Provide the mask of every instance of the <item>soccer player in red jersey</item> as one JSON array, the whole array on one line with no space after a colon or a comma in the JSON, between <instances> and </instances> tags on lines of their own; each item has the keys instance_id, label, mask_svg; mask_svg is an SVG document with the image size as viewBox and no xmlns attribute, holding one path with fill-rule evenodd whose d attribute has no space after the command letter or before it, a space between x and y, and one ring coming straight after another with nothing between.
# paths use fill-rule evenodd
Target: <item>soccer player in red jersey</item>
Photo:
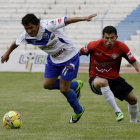
<instances>
[{"instance_id":1,"label":"soccer player in red jersey","mask_svg":"<svg viewBox=\"0 0 140 140\"><path fill-rule=\"evenodd\" d=\"M92 91L97 94L102 95L103 95L106 100L112 108L117 116L116 121L120 121L124 119L124 115L120 108L117 105L115 101L114 96L120 100L122 101L125 100L128 102L128 110L130 114L130 122L134 122L137 123L137 117L139 109L137 99L135 95L133 93L133 87L126 82L119 74L120 66L122 58L123 56L136 70L136 71L140 73L140 65L139 63L134 57L131 53L129 48L123 43L117 40L117 31L115 27L111 26L108 26L103 29L103 36L101 40L91 42L80 50L80 55L89 55L90 53L90 62L89 73L90 77L89 81Z\"/></svg>"}]
</instances>

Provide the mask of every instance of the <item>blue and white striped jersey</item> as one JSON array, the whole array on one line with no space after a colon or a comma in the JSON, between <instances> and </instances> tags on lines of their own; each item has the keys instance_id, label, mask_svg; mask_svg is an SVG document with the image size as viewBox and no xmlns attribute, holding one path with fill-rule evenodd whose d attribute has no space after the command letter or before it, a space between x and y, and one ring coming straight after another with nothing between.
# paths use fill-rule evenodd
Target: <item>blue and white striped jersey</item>
<instances>
[{"instance_id":1,"label":"blue and white striped jersey","mask_svg":"<svg viewBox=\"0 0 140 140\"><path fill-rule=\"evenodd\" d=\"M74 44L66 35L61 28L65 26L65 17L63 18L59 18L52 20L42 20L40 21L40 25L38 33L36 37L33 37L29 36L27 32L25 30L16 40L16 45L23 45L30 44L38 46L39 48L45 52L50 55L50 58L53 63L57 64L62 63L67 61L73 57L78 53L78 50Z\"/></svg>"}]
</instances>

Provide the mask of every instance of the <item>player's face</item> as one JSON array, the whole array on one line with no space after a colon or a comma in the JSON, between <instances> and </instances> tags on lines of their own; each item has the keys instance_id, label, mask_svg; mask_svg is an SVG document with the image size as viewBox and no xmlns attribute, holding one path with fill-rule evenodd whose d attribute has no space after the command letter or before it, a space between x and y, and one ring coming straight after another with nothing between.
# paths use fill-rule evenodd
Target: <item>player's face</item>
<instances>
[{"instance_id":1,"label":"player's face","mask_svg":"<svg viewBox=\"0 0 140 140\"><path fill-rule=\"evenodd\" d=\"M37 36L37 34L39 30L39 24L37 25L35 25L31 23L29 23L29 24L24 26L24 27L26 31L29 35L29 36L33 37Z\"/></svg>"},{"instance_id":2,"label":"player's face","mask_svg":"<svg viewBox=\"0 0 140 140\"><path fill-rule=\"evenodd\" d=\"M117 39L117 35L114 33L110 33L112 34L105 33L103 36L104 42L107 49L111 49L114 45Z\"/></svg>"}]
</instances>

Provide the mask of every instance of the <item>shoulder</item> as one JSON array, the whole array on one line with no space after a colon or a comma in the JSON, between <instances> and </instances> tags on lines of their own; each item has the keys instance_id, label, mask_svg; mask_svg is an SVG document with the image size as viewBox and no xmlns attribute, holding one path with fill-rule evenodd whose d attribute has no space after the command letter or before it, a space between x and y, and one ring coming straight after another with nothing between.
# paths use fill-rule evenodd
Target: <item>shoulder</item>
<instances>
[{"instance_id":1,"label":"shoulder","mask_svg":"<svg viewBox=\"0 0 140 140\"><path fill-rule=\"evenodd\" d=\"M98 40L96 41L92 41L87 44L88 49L93 50L94 50L99 47L102 46L103 43L102 40Z\"/></svg>"},{"instance_id":2,"label":"shoulder","mask_svg":"<svg viewBox=\"0 0 140 140\"><path fill-rule=\"evenodd\" d=\"M127 45L126 44L122 42L117 40L116 43L117 46L123 51L128 50L129 49Z\"/></svg>"},{"instance_id":3,"label":"shoulder","mask_svg":"<svg viewBox=\"0 0 140 140\"><path fill-rule=\"evenodd\" d=\"M46 29L56 25L56 21L54 20L42 20L41 19L40 24L41 27Z\"/></svg>"},{"instance_id":4,"label":"shoulder","mask_svg":"<svg viewBox=\"0 0 140 140\"><path fill-rule=\"evenodd\" d=\"M124 43L122 42L117 40L116 43L119 47L123 48L124 47L129 47Z\"/></svg>"},{"instance_id":5,"label":"shoulder","mask_svg":"<svg viewBox=\"0 0 140 140\"><path fill-rule=\"evenodd\" d=\"M48 20L42 20L40 21L40 25L42 28L46 28L48 24Z\"/></svg>"},{"instance_id":6,"label":"shoulder","mask_svg":"<svg viewBox=\"0 0 140 140\"><path fill-rule=\"evenodd\" d=\"M100 46L102 44L102 40L98 40L96 41L92 41L88 43L89 46L96 47Z\"/></svg>"},{"instance_id":7,"label":"shoulder","mask_svg":"<svg viewBox=\"0 0 140 140\"><path fill-rule=\"evenodd\" d=\"M19 36L20 39L25 39L27 35L26 31L24 30Z\"/></svg>"},{"instance_id":8,"label":"shoulder","mask_svg":"<svg viewBox=\"0 0 140 140\"><path fill-rule=\"evenodd\" d=\"M21 44L25 45L26 43L26 39L25 41L26 37L26 33L27 34L25 30L24 32L23 32L17 37L16 41L16 45L21 45Z\"/></svg>"}]
</instances>

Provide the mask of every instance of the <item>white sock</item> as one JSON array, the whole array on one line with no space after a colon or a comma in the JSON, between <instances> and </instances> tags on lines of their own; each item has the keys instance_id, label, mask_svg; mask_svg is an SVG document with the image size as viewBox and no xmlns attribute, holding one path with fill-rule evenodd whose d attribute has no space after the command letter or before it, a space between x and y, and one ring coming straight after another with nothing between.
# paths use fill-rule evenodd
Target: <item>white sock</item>
<instances>
[{"instance_id":1,"label":"white sock","mask_svg":"<svg viewBox=\"0 0 140 140\"><path fill-rule=\"evenodd\" d=\"M114 96L112 92L113 91L111 91L109 86L105 86L107 87L101 87L101 91L104 97L109 104L111 106L115 113L117 112L121 112L120 108L117 106Z\"/></svg>"},{"instance_id":2,"label":"white sock","mask_svg":"<svg viewBox=\"0 0 140 140\"><path fill-rule=\"evenodd\" d=\"M135 122L136 123L137 122L137 118L139 110L139 107L137 102L136 104L132 105L128 104L128 111L130 115L130 122Z\"/></svg>"}]
</instances>

